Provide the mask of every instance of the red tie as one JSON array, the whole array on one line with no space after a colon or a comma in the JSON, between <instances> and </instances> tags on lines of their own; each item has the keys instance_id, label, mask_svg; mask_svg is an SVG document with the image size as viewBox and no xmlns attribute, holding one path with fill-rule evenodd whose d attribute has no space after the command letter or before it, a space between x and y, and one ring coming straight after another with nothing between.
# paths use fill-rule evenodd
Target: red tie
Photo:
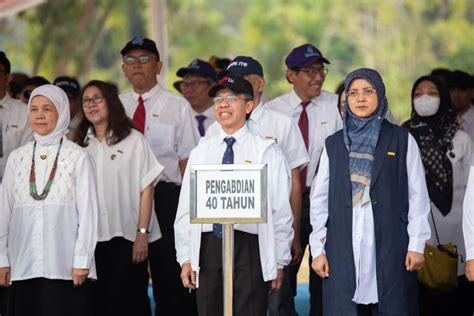
<instances>
[{"instance_id":1,"label":"red tie","mask_svg":"<svg viewBox=\"0 0 474 316\"><path fill-rule=\"evenodd\" d=\"M309 127L308 116L306 111L306 107L310 104L311 101L302 101L301 104L303 108L302 112L300 116L298 124L303 137L306 148L307 149L308 149L309 139ZM302 192L303 194L306 190L306 185L307 167L305 166L300 172L301 193Z\"/></svg>"},{"instance_id":2,"label":"red tie","mask_svg":"<svg viewBox=\"0 0 474 316\"><path fill-rule=\"evenodd\" d=\"M138 101L138 105L134 114L133 117L132 121L134 125L137 130L144 134L145 126L145 120L146 116L143 98L139 95Z\"/></svg>"}]
</instances>

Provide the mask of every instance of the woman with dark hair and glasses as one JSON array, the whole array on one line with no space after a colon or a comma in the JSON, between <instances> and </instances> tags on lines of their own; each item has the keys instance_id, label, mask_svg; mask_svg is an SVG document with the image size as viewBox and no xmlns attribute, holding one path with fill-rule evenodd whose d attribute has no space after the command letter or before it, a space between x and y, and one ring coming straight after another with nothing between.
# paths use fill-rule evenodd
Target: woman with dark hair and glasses
<instances>
[{"instance_id":1,"label":"woman with dark hair and glasses","mask_svg":"<svg viewBox=\"0 0 474 316\"><path fill-rule=\"evenodd\" d=\"M312 186L310 215L313 229L310 238L311 251L313 257L312 268L323 280L323 297L324 315L344 316L383 315L418 316L418 293L417 272L424 264L423 254L426 240L431 236L428 218L430 206L421 159L416 142L407 130L390 123L385 118L388 107L384 84L378 72L372 69L362 68L349 73L345 81L345 93L343 129L326 139L317 174Z\"/></svg>"},{"instance_id":2,"label":"woman with dark hair and glasses","mask_svg":"<svg viewBox=\"0 0 474 316\"><path fill-rule=\"evenodd\" d=\"M135 130L122 105L115 89L105 82L94 80L84 86L82 96L82 109L84 117L77 130L75 140L89 153L96 165L99 203L99 236L95 254L98 278L94 285L95 315L151 315L149 298L147 293L149 276L147 269L148 243L158 240L161 236L159 225L153 209L153 192L163 168L158 162L142 134Z\"/></svg>"}]
</instances>

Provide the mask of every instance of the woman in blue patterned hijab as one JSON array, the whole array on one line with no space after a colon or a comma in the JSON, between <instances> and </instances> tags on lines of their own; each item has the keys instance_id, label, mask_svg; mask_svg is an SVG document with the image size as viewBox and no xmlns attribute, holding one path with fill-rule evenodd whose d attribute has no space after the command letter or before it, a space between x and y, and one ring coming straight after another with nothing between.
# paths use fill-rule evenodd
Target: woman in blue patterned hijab
<instances>
[{"instance_id":1,"label":"woman in blue patterned hijab","mask_svg":"<svg viewBox=\"0 0 474 316\"><path fill-rule=\"evenodd\" d=\"M379 73L373 69L361 68L350 73L345 80L345 92L347 97L344 103L344 123L343 128L344 142L349 152L349 168L351 176L352 198L353 206L363 197L364 188L370 186L375 149L377 144L382 124L388 108L387 101L385 94L385 86ZM351 106L348 105L351 100Z\"/></svg>"}]
</instances>

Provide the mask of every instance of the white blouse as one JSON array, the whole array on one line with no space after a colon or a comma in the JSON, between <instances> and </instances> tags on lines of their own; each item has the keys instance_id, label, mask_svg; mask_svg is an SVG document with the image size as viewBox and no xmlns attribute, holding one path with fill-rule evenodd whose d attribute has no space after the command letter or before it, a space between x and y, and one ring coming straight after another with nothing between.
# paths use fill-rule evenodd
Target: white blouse
<instances>
[{"instance_id":1,"label":"white blouse","mask_svg":"<svg viewBox=\"0 0 474 316\"><path fill-rule=\"evenodd\" d=\"M99 141L90 129L87 135L87 140L89 144L85 149L90 155L96 166L99 206L99 241L108 241L115 237L123 237L131 242L135 240L138 222L140 201L140 193L151 184L155 186L163 170L163 166L159 164L154 155L152 150L141 133L133 129L129 135L118 143L113 145L108 145L106 141ZM152 203L152 213L148 230L150 231L149 242L153 242L161 238L161 233L156 215L154 211L154 203Z\"/></svg>"},{"instance_id":2,"label":"white blouse","mask_svg":"<svg viewBox=\"0 0 474 316\"><path fill-rule=\"evenodd\" d=\"M365 190L364 203L360 202L353 206L352 223L352 242L356 276L356 288L353 299L356 304L373 304L378 302L376 271L375 242L374 223L372 205L368 196L370 190ZM408 144L406 160L408 179L409 205L407 230L409 238L408 251L424 253L425 242L430 238L430 230L428 219L430 202L426 186L424 170L417 144L412 136L408 134ZM326 225L328 217L329 171L329 158L325 148L321 157L319 171L312 186L311 197L310 219L313 230L310 236L311 253L314 258L324 253L324 246L326 234Z\"/></svg>"},{"instance_id":3,"label":"white blouse","mask_svg":"<svg viewBox=\"0 0 474 316\"><path fill-rule=\"evenodd\" d=\"M52 279L72 280L72 268L90 269L88 278L96 278L94 259L95 246L97 241L98 209L96 184L93 168L88 156L81 148L64 137L58 161L56 174L48 196L42 201L33 200L29 192L29 179L33 147L33 141L12 152L8 160L2 187L0 202L0 267L11 267L11 281L30 279L41 277ZM41 194L50 174L59 145L45 147L37 145L35 159L36 182L37 192Z\"/></svg>"}]
</instances>

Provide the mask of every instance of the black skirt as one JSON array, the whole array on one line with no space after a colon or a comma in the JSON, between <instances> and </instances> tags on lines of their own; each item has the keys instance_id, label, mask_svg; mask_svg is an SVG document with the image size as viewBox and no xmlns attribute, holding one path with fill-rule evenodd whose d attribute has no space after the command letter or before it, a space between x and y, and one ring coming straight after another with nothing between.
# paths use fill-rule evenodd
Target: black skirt
<instances>
[{"instance_id":1,"label":"black skirt","mask_svg":"<svg viewBox=\"0 0 474 316\"><path fill-rule=\"evenodd\" d=\"M9 293L8 303L6 316L62 316L66 315L71 316L93 316L92 305L92 294L91 283L88 279L82 286L74 287L72 280L54 280L43 278L32 279L19 281L14 281L11 287L8 289Z\"/></svg>"}]
</instances>

